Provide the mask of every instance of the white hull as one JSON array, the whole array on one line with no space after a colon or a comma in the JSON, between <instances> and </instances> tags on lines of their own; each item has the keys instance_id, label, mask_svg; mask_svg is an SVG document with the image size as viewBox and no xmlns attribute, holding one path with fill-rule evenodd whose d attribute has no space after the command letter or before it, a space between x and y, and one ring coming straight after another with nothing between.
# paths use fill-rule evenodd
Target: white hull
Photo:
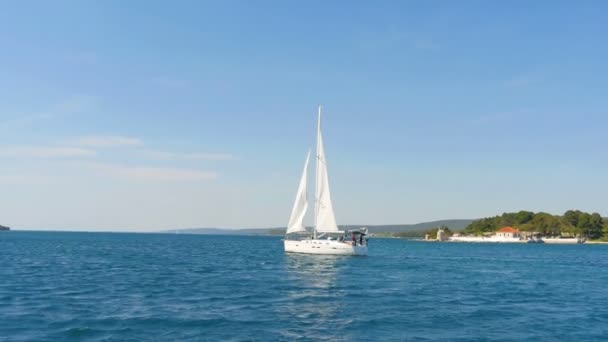
<instances>
[{"instance_id":1,"label":"white hull","mask_svg":"<svg viewBox=\"0 0 608 342\"><path fill-rule=\"evenodd\" d=\"M284 240L284 244L285 252L309 254L336 255L367 255L367 246L354 246L349 242L341 242L334 240L307 239L303 240Z\"/></svg>"}]
</instances>

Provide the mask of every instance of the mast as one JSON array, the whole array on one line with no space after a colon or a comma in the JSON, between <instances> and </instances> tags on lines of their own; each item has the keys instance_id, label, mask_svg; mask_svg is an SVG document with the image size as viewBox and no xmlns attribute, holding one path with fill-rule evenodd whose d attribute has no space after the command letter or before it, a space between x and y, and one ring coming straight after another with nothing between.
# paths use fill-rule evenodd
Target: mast
<instances>
[{"instance_id":1,"label":"mast","mask_svg":"<svg viewBox=\"0 0 608 342\"><path fill-rule=\"evenodd\" d=\"M334 233L339 231L338 229L333 210L329 185L329 181L327 165L323 142L323 138L321 128L321 107L319 106L318 122L317 143L316 181L315 227L314 233L316 237L320 232L325 233Z\"/></svg>"},{"instance_id":2,"label":"mast","mask_svg":"<svg viewBox=\"0 0 608 342\"><path fill-rule=\"evenodd\" d=\"M313 239L316 239L317 233L317 220L319 208L319 166L319 157L320 141L319 141L321 134L321 114L322 108L320 104L318 107L318 115L317 136L316 157L315 168L316 166L315 175L315 203L314 222L313 235Z\"/></svg>"}]
</instances>

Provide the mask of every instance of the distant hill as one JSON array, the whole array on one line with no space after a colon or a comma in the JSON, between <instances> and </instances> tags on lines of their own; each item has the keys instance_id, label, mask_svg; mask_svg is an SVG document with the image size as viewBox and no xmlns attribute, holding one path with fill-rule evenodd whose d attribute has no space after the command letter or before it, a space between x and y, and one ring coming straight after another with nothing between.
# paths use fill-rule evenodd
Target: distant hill
<instances>
[{"instance_id":1,"label":"distant hill","mask_svg":"<svg viewBox=\"0 0 608 342\"><path fill-rule=\"evenodd\" d=\"M177 229L166 231L167 233L186 234L193 234L216 235L272 235L272 231L276 230L280 230L284 233L286 228L261 228L239 229L213 228L188 228L186 229Z\"/></svg>"},{"instance_id":2,"label":"distant hill","mask_svg":"<svg viewBox=\"0 0 608 342\"><path fill-rule=\"evenodd\" d=\"M452 220L443 220L411 224L377 225L346 225L338 227L341 229L360 227L367 227L370 233L378 234L383 233L414 232L422 232L441 225L446 226L453 231L457 231L462 230L474 220L468 219L454 219ZM281 235L285 233L286 227L276 227L274 228L262 228L240 229L205 228L198 228L180 229L165 231L169 233L200 234L215 235Z\"/></svg>"},{"instance_id":3,"label":"distant hill","mask_svg":"<svg viewBox=\"0 0 608 342\"><path fill-rule=\"evenodd\" d=\"M0 225L0 231L4 231L2 230L7 231L11 229L9 227Z\"/></svg>"},{"instance_id":4,"label":"distant hill","mask_svg":"<svg viewBox=\"0 0 608 342\"><path fill-rule=\"evenodd\" d=\"M470 219L454 219L450 220L443 220L426 222L414 224L377 225L350 225L347 227L359 227L363 226L368 228L371 233L385 233L408 232L421 232L440 226L447 226L450 230L455 231L462 230L470 224L474 220Z\"/></svg>"}]
</instances>

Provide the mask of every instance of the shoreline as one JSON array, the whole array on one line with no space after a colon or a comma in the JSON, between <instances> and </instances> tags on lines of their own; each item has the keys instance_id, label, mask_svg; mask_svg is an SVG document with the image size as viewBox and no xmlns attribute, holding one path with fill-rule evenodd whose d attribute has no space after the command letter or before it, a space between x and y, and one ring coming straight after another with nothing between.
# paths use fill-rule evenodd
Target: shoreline
<instances>
[{"instance_id":1,"label":"shoreline","mask_svg":"<svg viewBox=\"0 0 608 342\"><path fill-rule=\"evenodd\" d=\"M541 245L576 245L593 244L597 245L608 244L608 241L586 241L582 243L529 243L525 240L519 241L458 241L446 240L442 241L435 239L431 239L427 240L423 239L410 239L408 240L420 242L439 243L437 242L445 243L468 244L518 244Z\"/></svg>"}]
</instances>

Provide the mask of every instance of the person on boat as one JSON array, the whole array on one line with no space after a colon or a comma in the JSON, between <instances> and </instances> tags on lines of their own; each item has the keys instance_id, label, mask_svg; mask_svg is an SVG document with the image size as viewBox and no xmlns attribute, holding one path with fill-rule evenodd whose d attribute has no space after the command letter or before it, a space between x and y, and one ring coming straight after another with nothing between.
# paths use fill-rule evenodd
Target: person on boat
<instances>
[{"instance_id":1,"label":"person on boat","mask_svg":"<svg viewBox=\"0 0 608 342\"><path fill-rule=\"evenodd\" d=\"M363 234L360 234L359 241L359 245L363 245Z\"/></svg>"},{"instance_id":2,"label":"person on boat","mask_svg":"<svg viewBox=\"0 0 608 342\"><path fill-rule=\"evenodd\" d=\"M354 233L352 233L352 243L355 247L357 243L356 237Z\"/></svg>"}]
</instances>

